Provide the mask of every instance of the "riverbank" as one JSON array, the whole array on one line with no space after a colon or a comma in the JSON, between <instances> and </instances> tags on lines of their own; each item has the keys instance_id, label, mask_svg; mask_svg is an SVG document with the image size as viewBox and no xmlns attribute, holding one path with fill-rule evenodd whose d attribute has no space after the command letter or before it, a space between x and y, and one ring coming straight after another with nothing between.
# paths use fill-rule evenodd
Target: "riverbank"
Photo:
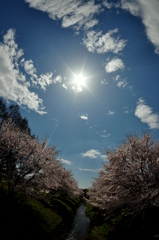
<instances>
[{"instance_id":1,"label":"riverbank","mask_svg":"<svg viewBox=\"0 0 159 240\"><path fill-rule=\"evenodd\" d=\"M121 213L119 213L115 216L106 220L104 218L100 209L96 208L95 208L90 204L88 202L86 210L86 214L90 219L90 226L88 232L88 236L87 240L116 240L120 239L125 240L159 240L159 231L158 222L159 208L156 207L145 212L144 213L142 212L135 215L131 214L132 215L125 216Z\"/></svg>"},{"instance_id":2,"label":"riverbank","mask_svg":"<svg viewBox=\"0 0 159 240\"><path fill-rule=\"evenodd\" d=\"M58 240L56 239L64 240L69 230L70 230L71 224L77 209L83 199L81 197L61 199L52 199L51 203L48 204L46 201L39 200L19 193L15 194L15 196L8 200L8 196L4 191L0 191L0 213L1 211L0 222L1 230L0 235L0 239L6 240L10 239L11 240L31 240L35 239L42 240L44 239L49 240Z\"/></svg>"}]
</instances>

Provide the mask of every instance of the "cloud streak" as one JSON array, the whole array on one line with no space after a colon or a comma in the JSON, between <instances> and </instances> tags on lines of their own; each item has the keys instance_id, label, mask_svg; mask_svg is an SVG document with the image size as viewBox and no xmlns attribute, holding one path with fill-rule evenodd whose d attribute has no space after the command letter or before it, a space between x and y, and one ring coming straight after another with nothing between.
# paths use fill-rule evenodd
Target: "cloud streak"
<instances>
[{"instance_id":1,"label":"cloud streak","mask_svg":"<svg viewBox=\"0 0 159 240\"><path fill-rule=\"evenodd\" d=\"M94 172L98 172L102 169L93 169L81 168L77 168L81 171L85 171Z\"/></svg>"},{"instance_id":2,"label":"cloud streak","mask_svg":"<svg viewBox=\"0 0 159 240\"><path fill-rule=\"evenodd\" d=\"M145 101L141 98L140 98L137 103L137 106L135 110L135 114L143 123L147 123L149 125L150 129L159 129L159 115L157 113L153 113L153 112L152 108L145 104Z\"/></svg>"},{"instance_id":3,"label":"cloud streak","mask_svg":"<svg viewBox=\"0 0 159 240\"><path fill-rule=\"evenodd\" d=\"M110 111L106 114L109 115L114 115L115 113L116 112Z\"/></svg>"},{"instance_id":4,"label":"cloud streak","mask_svg":"<svg viewBox=\"0 0 159 240\"><path fill-rule=\"evenodd\" d=\"M61 162L66 165L71 165L71 162L69 160L61 159L60 160Z\"/></svg>"},{"instance_id":5,"label":"cloud streak","mask_svg":"<svg viewBox=\"0 0 159 240\"><path fill-rule=\"evenodd\" d=\"M111 134L106 134L104 135L105 134L101 135L101 137L106 138L107 138L111 136Z\"/></svg>"}]
</instances>

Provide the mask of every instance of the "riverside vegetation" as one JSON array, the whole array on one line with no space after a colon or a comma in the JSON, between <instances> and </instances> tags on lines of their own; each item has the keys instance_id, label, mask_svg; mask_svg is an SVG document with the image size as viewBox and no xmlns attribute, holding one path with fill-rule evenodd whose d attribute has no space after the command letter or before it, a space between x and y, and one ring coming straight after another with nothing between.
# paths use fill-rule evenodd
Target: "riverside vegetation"
<instances>
[{"instance_id":1,"label":"riverside vegetation","mask_svg":"<svg viewBox=\"0 0 159 240\"><path fill-rule=\"evenodd\" d=\"M76 181L73 176L72 172L64 168L62 161L58 157L59 150L57 150L55 145L51 146L48 144L47 137L40 141L36 136L31 134L27 119L22 118L17 105L11 105L8 109L0 98L0 213L0 225L1 229L0 234L0 239L27 239L64 239L72 221L75 212L81 200L82 190L79 189Z\"/></svg>"},{"instance_id":2,"label":"riverside vegetation","mask_svg":"<svg viewBox=\"0 0 159 240\"><path fill-rule=\"evenodd\" d=\"M159 225L158 221L159 209L159 142L152 138L150 134L144 133L141 139L135 134L126 135L126 141L120 145L117 149L107 151L107 156L108 162L103 165L103 169L99 173L99 177L96 178L88 192L89 202L87 209L87 213L91 220L91 224L90 239L94 240L97 239L101 240L106 239L151 239L159 239Z\"/></svg>"},{"instance_id":3,"label":"riverside vegetation","mask_svg":"<svg viewBox=\"0 0 159 240\"><path fill-rule=\"evenodd\" d=\"M15 239L20 240L20 239L27 240L37 239L41 240L45 239L50 240L65 239L67 234L70 229L73 218L76 211L81 202L81 197L60 199L61 198L54 198L49 204L45 201L41 200L28 196L24 195L24 193L16 192L12 198L13 199L8 199L8 193L7 189L4 185L0 190L0 210L1 214L0 219L1 219L0 223L0 239L6 240L10 239L11 240Z\"/></svg>"}]
</instances>

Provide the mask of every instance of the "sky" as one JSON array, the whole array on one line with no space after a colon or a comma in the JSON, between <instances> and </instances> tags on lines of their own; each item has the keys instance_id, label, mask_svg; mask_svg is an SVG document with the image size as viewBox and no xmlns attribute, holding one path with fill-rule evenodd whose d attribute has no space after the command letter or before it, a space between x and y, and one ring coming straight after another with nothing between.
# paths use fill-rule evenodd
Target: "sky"
<instances>
[{"instance_id":1,"label":"sky","mask_svg":"<svg viewBox=\"0 0 159 240\"><path fill-rule=\"evenodd\" d=\"M124 141L126 134L136 132L139 136L148 131L158 140L159 126L159 42L159 0L118 0L114 1L98 0L17 0L0 0L0 97L8 104L18 104L23 117L27 118L33 134L38 135L40 140L48 136L48 144L56 145L57 150L61 150L58 157L62 160L65 167L71 170L81 189L90 187L93 179L98 177L98 172L107 161L106 150L115 148Z\"/></svg>"}]
</instances>

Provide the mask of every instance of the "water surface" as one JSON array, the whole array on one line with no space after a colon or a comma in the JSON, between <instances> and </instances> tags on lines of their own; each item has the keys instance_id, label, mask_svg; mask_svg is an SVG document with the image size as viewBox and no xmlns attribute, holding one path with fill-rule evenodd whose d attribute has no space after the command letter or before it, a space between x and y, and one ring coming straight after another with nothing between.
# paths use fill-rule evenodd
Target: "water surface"
<instances>
[{"instance_id":1,"label":"water surface","mask_svg":"<svg viewBox=\"0 0 159 240\"><path fill-rule=\"evenodd\" d=\"M86 207L84 203L82 203L78 209L74 218L70 232L69 231L68 235L65 240L83 240L85 239L87 234L87 230L89 226L90 221L88 217L85 214Z\"/></svg>"}]
</instances>

